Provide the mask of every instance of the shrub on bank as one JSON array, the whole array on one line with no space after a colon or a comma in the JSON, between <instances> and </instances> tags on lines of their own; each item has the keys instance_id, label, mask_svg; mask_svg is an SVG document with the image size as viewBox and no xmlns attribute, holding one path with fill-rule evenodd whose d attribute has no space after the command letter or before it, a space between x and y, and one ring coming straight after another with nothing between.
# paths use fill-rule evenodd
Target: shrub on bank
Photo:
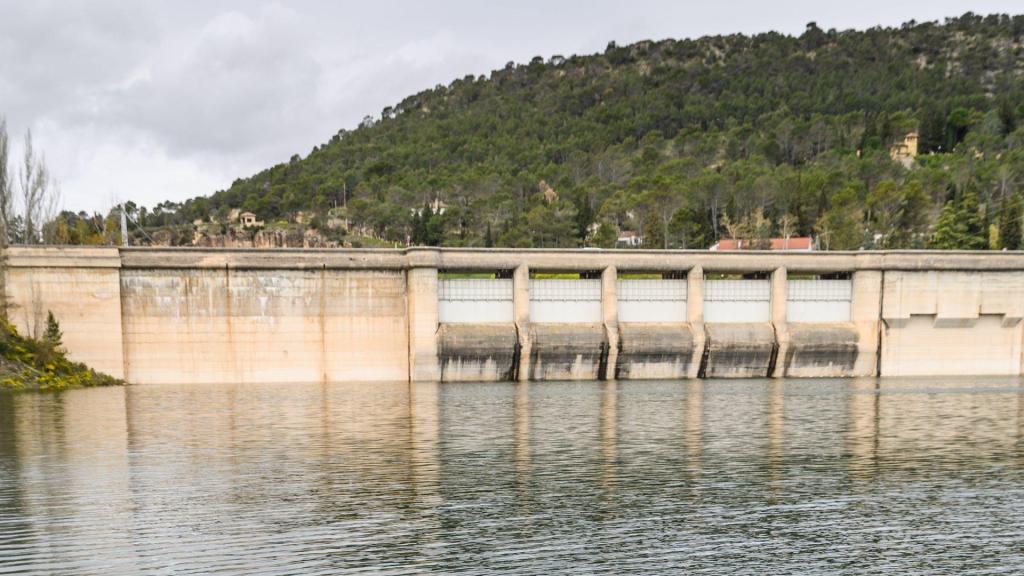
<instances>
[{"instance_id":1,"label":"shrub on bank","mask_svg":"<svg viewBox=\"0 0 1024 576\"><path fill-rule=\"evenodd\" d=\"M83 387L123 385L123 381L95 371L85 365L68 359L61 343L62 333L52 313L48 315L46 331L42 339L37 339L21 336L13 325L0 319L0 390L16 390L56 391Z\"/></svg>"}]
</instances>

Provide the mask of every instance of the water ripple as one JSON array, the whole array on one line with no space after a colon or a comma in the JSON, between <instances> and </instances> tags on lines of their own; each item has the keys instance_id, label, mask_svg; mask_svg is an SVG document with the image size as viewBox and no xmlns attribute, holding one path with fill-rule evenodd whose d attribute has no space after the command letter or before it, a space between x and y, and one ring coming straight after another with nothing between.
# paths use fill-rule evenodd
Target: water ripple
<instances>
[{"instance_id":1,"label":"water ripple","mask_svg":"<svg viewBox=\"0 0 1024 576\"><path fill-rule=\"evenodd\" d=\"M1024 565L1024 390L1018 379L866 380L415 384L395 383L128 387L44 395L0 396L0 574L385 574L456 573L710 574L1021 573Z\"/></svg>"}]
</instances>

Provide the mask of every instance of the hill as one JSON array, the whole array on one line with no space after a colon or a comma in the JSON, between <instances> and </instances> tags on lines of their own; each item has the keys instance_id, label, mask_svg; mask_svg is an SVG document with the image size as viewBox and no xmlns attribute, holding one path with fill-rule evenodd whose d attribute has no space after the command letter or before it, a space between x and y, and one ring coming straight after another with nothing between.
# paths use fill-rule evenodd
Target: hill
<instances>
[{"instance_id":1,"label":"hill","mask_svg":"<svg viewBox=\"0 0 1024 576\"><path fill-rule=\"evenodd\" d=\"M627 46L609 45L602 54L535 59L481 76L469 76L408 97L299 157L234 182L229 189L179 204L168 202L135 215L151 230L190 226L195 219L231 224L232 209L250 211L266 223L299 221L339 241L373 237L383 241L456 246L546 246L613 245L619 230L637 230L651 247L706 247L721 237L761 237L776 234L817 235L827 248L989 247L1020 246L1021 182L1024 168L1024 16L968 14L947 20L857 31L822 30L812 22L798 38L776 33L640 42Z\"/></svg>"}]
</instances>

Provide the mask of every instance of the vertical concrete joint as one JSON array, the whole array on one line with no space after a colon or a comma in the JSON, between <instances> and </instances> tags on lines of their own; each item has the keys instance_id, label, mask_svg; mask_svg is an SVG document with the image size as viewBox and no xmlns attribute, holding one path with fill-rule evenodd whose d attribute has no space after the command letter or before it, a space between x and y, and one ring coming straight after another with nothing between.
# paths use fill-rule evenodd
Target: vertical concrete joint
<instances>
[{"instance_id":1,"label":"vertical concrete joint","mask_svg":"<svg viewBox=\"0 0 1024 576\"><path fill-rule=\"evenodd\" d=\"M788 352L790 342L787 319L788 281L788 273L786 267L779 267L773 271L771 278L771 321L775 333L776 343L776 351L770 376L778 378L784 376L786 365L785 359Z\"/></svg>"},{"instance_id":2,"label":"vertical concrete joint","mask_svg":"<svg viewBox=\"0 0 1024 576\"><path fill-rule=\"evenodd\" d=\"M608 348L604 378L613 380L616 376L617 360L619 349L618 311L617 284L617 270L615 266L608 266L602 272L601 278L602 282L602 315Z\"/></svg>"},{"instance_id":3,"label":"vertical concrete joint","mask_svg":"<svg viewBox=\"0 0 1024 576\"><path fill-rule=\"evenodd\" d=\"M438 268L410 268L407 273L407 291L409 334L409 375L411 381L437 381L440 377L437 340L438 318Z\"/></svg>"},{"instance_id":4,"label":"vertical concrete joint","mask_svg":"<svg viewBox=\"0 0 1024 576\"><path fill-rule=\"evenodd\" d=\"M687 376L689 378L697 378L700 373L705 351L707 339L705 330L703 309L704 301L703 295L704 291L704 272L702 267L698 265L691 268L687 274L687 318L693 338L693 352Z\"/></svg>"},{"instance_id":5,"label":"vertical concrete joint","mask_svg":"<svg viewBox=\"0 0 1024 576\"><path fill-rule=\"evenodd\" d=\"M852 376L874 376L882 367L884 356L884 345L881 328L884 312L882 308L883 286L883 272L879 270L860 270L853 273L852 286L851 319L858 334L858 354Z\"/></svg>"},{"instance_id":6,"label":"vertical concrete joint","mask_svg":"<svg viewBox=\"0 0 1024 576\"><path fill-rule=\"evenodd\" d=\"M514 319L519 342L520 352L517 374L519 382L529 380L530 355L532 349L530 335L530 294L529 289L530 273L527 265L521 264L513 271L513 303Z\"/></svg>"}]
</instances>

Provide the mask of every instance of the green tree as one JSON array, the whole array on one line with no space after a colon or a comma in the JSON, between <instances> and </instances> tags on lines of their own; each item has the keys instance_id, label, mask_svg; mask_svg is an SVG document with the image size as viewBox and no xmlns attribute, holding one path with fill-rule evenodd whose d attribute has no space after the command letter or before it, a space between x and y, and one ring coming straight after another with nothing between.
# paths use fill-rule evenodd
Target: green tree
<instances>
[{"instance_id":1,"label":"green tree","mask_svg":"<svg viewBox=\"0 0 1024 576\"><path fill-rule=\"evenodd\" d=\"M920 182L910 182L900 187L901 201L899 211L899 215L891 244L884 246L888 248L922 248L925 240L928 223L929 200Z\"/></svg>"},{"instance_id":2,"label":"green tree","mask_svg":"<svg viewBox=\"0 0 1024 576\"><path fill-rule=\"evenodd\" d=\"M1024 207L1022 203L1020 195L1014 194L1004 202L1003 208L1000 214L999 227L999 235L1001 247L1010 250L1017 250L1021 248L1022 234L1022 218L1024 218Z\"/></svg>"},{"instance_id":3,"label":"green tree","mask_svg":"<svg viewBox=\"0 0 1024 576\"><path fill-rule=\"evenodd\" d=\"M970 125L971 115L969 110L962 107L958 107L951 112L947 119L947 146L949 150L954 149L956 145L963 141Z\"/></svg>"},{"instance_id":4,"label":"green tree","mask_svg":"<svg viewBox=\"0 0 1024 576\"><path fill-rule=\"evenodd\" d=\"M845 187L833 197L832 206L820 217L816 226L816 230L827 250L854 250L860 248L863 241L863 213L860 207L857 191L852 187Z\"/></svg>"},{"instance_id":5,"label":"green tree","mask_svg":"<svg viewBox=\"0 0 1024 576\"><path fill-rule=\"evenodd\" d=\"M570 204L557 202L549 205L544 203L538 204L527 214L526 219L527 228L532 239L532 246L539 247L573 247L578 245L575 227L575 211Z\"/></svg>"},{"instance_id":6,"label":"green tree","mask_svg":"<svg viewBox=\"0 0 1024 576\"><path fill-rule=\"evenodd\" d=\"M511 64L484 77L467 77L408 96L357 127L341 130L308 153L233 182L226 190L180 203L164 202L140 220L151 237L190 239L192 221L243 207L270 221L293 218L298 211L341 209L356 228L386 240L461 246L574 246L587 239L594 221L642 233L653 248L706 246L720 238L724 213L742 220L759 210L770 224L791 213L795 234L819 233L825 246L897 248L925 246L946 200L953 200L957 218L967 218L963 235L937 230L939 240L959 247L976 245L991 223L1000 224L998 207L1009 191L1000 173L1017 173L1024 164L1024 134L1022 130L1024 79L1011 50L1024 30L1024 16L966 15L948 21L838 32L811 25L798 38L781 34L733 35L610 46L602 53ZM919 132L920 155L910 171L890 159L889 147L911 130ZM49 227L74 241L111 241L117 234L89 224L80 235L75 219ZM448 201L446 214L411 214L429 197ZM12 238L25 237L26 222L11 221ZM969 188L978 192L976 211L959 192Z\"/></svg>"},{"instance_id":7,"label":"green tree","mask_svg":"<svg viewBox=\"0 0 1024 576\"><path fill-rule=\"evenodd\" d=\"M484 246L489 248L494 246L494 241L491 224L492 223L488 222L486 228L484 240Z\"/></svg>"},{"instance_id":8,"label":"green tree","mask_svg":"<svg viewBox=\"0 0 1024 576\"><path fill-rule=\"evenodd\" d=\"M912 248L922 247L924 234L927 227L929 201L920 183L915 181L907 183L901 186L892 181L886 181L879 184L868 196L867 205L871 215L874 247L881 249Z\"/></svg>"},{"instance_id":9,"label":"green tree","mask_svg":"<svg viewBox=\"0 0 1024 576\"><path fill-rule=\"evenodd\" d=\"M602 248L615 248L618 237L618 233L614 226L607 222L602 222L598 227L591 240L592 245Z\"/></svg>"},{"instance_id":10,"label":"green tree","mask_svg":"<svg viewBox=\"0 0 1024 576\"><path fill-rule=\"evenodd\" d=\"M931 248L944 249L975 250L985 249L988 245L988 231L983 214L980 209L976 191L972 188L966 188L955 199L946 203L940 214L931 243Z\"/></svg>"},{"instance_id":11,"label":"green tree","mask_svg":"<svg viewBox=\"0 0 1024 576\"><path fill-rule=\"evenodd\" d=\"M679 247L684 249L705 248L713 244L713 234L707 218L687 207L683 207L675 213L669 226L669 231L673 238L679 239Z\"/></svg>"},{"instance_id":12,"label":"green tree","mask_svg":"<svg viewBox=\"0 0 1024 576\"><path fill-rule=\"evenodd\" d=\"M667 184L662 183L659 187L644 193L645 203L655 215L660 226L658 232L661 237L661 248L668 249L670 245L670 224L674 215L682 205L682 195L677 191L670 190Z\"/></svg>"},{"instance_id":13,"label":"green tree","mask_svg":"<svg viewBox=\"0 0 1024 576\"><path fill-rule=\"evenodd\" d=\"M985 249L988 245L988 228L984 214L980 207L977 192L973 187L969 187L961 196L958 208L958 217L964 222L966 234L963 244L963 249L978 250Z\"/></svg>"},{"instance_id":14,"label":"green tree","mask_svg":"<svg viewBox=\"0 0 1024 576\"><path fill-rule=\"evenodd\" d=\"M919 125L919 148L922 153L936 152L943 151L947 143L946 132L946 114L935 104L933 100L929 100L926 104L921 114Z\"/></svg>"},{"instance_id":15,"label":"green tree","mask_svg":"<svg viewBox=\"0 0 1024 576\"><path fill-rule=\"evenodd\" d=\"M1004 136L1008 135L1014 131L1017 127L1018 115L1011 98L1004 98L999 102L998 109L998 116L1001 122L1002 131Z\"/></svg>"},{"instance_id":16,"label":"green tree","mask_svg":"<svg viewBox=\"0 0 1024 576\"><path fill-rule=\"evenodd\" d=\"M48 311L45 330L43 337L43 340L50 346L52 350L58 350L62 345L62 340L63 334L58 322L52 312L53 311Z\"/></svg>"},{"instance_id":17,"label":"green tree","mask_svg":"<svg viewBox=\"0 0 1024 576\"><path fill-rule=\"evenodd\" d=\"M967 235L966 224L960 219L960 215L955 202L951 200L945 204L939 216L930 245L934 249L961 249L965 243Z\"/></svg>"}]
</instances>

